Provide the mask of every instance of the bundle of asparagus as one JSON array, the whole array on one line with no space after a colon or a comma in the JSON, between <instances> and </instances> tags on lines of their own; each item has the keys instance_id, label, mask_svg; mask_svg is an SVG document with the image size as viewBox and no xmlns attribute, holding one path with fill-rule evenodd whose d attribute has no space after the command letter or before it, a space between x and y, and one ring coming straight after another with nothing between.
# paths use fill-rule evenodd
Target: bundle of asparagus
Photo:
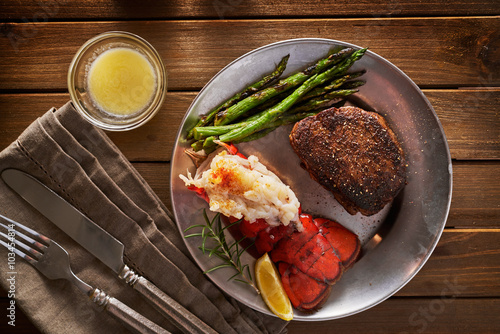
<instances>
[{"instance_id":1,"label":"bundle of asparagus","mask_svg":"<svg viewBox=\"0 0 500 334\"><path fill-rule=\"evenodd\" d=\"M254 140L263 137L280 126L294 123L306 117L311 116L358 91L357 87L363 85L365 81L351 80L360 76L365 72L347 73L351 66L365 54L366 48L358 50L350 48L334 49L327 57L318 61L304 70L291 75L278 81L285 69L290 55L284 56L273 72L252 84L200 118L196 125L187 133L187 140L193 140L191 147L196 152L203 149L207 154L213 151L216 147L214 140L236 143Z\"/></svg>"}]
</instances>

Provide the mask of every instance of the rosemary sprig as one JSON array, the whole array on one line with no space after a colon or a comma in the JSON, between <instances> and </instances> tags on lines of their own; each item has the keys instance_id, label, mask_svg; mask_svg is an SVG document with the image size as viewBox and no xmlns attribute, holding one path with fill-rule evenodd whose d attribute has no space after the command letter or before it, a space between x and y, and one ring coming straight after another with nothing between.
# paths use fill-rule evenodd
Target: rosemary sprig
<instances>
[{"instance_id":1,"label":"rosemary sprig","mask_svg":"<svg viewBox=\"0 0 500 334\"><path fill-rule=\"evenodd\" d=\"M246 237L243 238L228 245L226 239L224 231L240 221L238 221L223 227L222 224L220 213L217 213L214 218L210 220L205 210L203 210L203 216L206 224L201 224L193 225L184 230L185 233L194 228L202 228L201 232L185 235L184 238L197 237L202 237L202 242L199 248L202 252L210 257L214 255L223 260L223 263L205 271L204 275L218 269L230 267L235 269L236 273L229 278L228 281L233 279L240 282L250 285L259 295L261 293L253 281L250 270L249 265L241 263L241 256L253 243L244 249L239 245ZM210 238L215 244L211 249L207 242Z\"/></svg>"}]
</instances>

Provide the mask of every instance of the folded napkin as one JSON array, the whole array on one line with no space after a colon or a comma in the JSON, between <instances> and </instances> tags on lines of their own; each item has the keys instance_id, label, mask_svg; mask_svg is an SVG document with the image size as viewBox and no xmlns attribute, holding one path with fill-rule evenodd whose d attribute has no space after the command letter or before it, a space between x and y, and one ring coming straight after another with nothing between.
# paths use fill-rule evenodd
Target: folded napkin
<instances>
[{"instance_id":1,"label":"folded napkin","mask_svg":"<svg viewBox=\"0 0 500 334\"><path fill-rule=\"evenodd\" d=\"M69 102L57 111L54 107L28 127L15 142L0 153L0 171L9 168L19 169L37 178L123 243L125 248L124 260L127 265L148 279L158 287L220 333L286 333L286 322L254 311L227 296L205 277L192 259L167 208L104 132L87 123ZM16 307L22 309L42 333L123 333L127 330L117 321L96 306L70 282L63 280L49 280L17 256L13 267L8 268L7 250L0 246L1 285L5 290L14 289ZM120 281L112 271L71 239L0 181L0 213L31 227L56 241L68 251L74 273L93 287L98 287L171 332L176 333L180 331L153 308L133 289ZM15 275L14 288L6 279Z\"/></svg>"}]
</instances>

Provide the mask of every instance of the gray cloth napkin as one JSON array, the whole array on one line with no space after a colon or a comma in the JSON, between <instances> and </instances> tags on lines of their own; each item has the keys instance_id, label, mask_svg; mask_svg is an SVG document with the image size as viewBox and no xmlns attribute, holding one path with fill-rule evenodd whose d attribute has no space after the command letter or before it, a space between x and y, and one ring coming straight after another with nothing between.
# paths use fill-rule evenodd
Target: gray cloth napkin
<instances>
[{"instance_id":1,"label":"gray cloth napkin","mask_svg":"<svg viewBox=\"0 0 500 334\"><path fill-rule=\"evenodd\" d=\"M220 333L286 333L286 322L257 312L237 302L223 293L205 277L192 259L168 210L144 180L105 134L85 121L69 102L59 109L51 109L27 128L18 139L0 153L0 171L7 168L15 168L28 173L44 183L124 244L125 248L124 262L148 279L169 295ZM7 278L14 275L15 305L23 310L39 330L44 333L122 333L127 330L118 322L94 305L70 282L63 280L49 280L19 257L15 259L14 268L8 267L7 252L4 247L0 247L1 284L6 291L11 288ZM94 287L98 287L131 307L166 329L175 333L180 331L158 313L134 290L118 279L112 271L71 239L0 181L0 213L29 226L53 239L65 248L70 255L72 269L77 276Z\"/></svg>"}]
</instances>

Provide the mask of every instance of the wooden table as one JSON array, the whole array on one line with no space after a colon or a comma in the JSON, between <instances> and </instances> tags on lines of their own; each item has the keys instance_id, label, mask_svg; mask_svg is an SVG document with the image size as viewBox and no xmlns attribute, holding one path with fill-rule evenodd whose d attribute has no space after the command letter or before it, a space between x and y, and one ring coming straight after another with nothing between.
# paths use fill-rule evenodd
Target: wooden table
<instances>
[{"instance_id":1,"label":"wooden table","mask_svg":"<svg viewBox=\"0 0 500 334\"><path fill-rule=\"evenodd\" d=\"M3 0L0 6L0 145L2 149L15 139L23 129L52 106L62 106L69 98L66 87L66 75L71 58L84 42L95 35L109 30L126 30L142 36L156 47L164 60L169 76L167 100L159 114L148 124L132 132L108 134L149 183L165 203L170 204L168 175L174 137L183 116L194 97L213 75L234 59L255 48L280 40L303 37L330 38L368 47L400 68L418 84L434 107L444 127L453 160L454 188L450 214L442 237L430 260L409 284L388 300L369 310L347 318L324 322L291 322L289 333L398 333L500 333L500 133L499 106L500 102L500 7L497 0L458 0L362 1L263 0L137 1L67 1ZM24 315L18 314L16 328L8 327L5 315L0 316L0 332L33 333L38 332ZM0 300L3 315L9 299L4 291Z\"/></svg>"}]
</instances>

